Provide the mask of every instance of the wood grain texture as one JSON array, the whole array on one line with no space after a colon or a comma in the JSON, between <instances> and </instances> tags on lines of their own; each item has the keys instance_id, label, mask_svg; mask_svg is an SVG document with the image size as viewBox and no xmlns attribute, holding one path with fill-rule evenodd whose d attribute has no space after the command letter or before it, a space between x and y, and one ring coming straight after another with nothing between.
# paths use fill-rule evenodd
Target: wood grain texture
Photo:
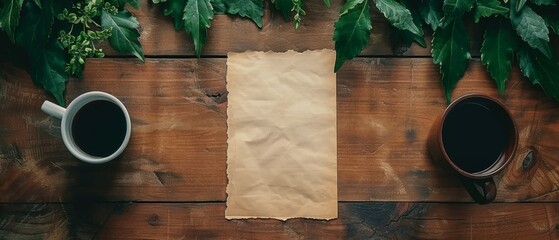
<instances>
[{"instance_id":1,"label":"wood grain texture","mask_svg":"<svg viewBox=\"0 0 559 240\"><path fill-rule=\"evenodd\" d=\"M559 204L494 204L481 206L476 204L453 204L371 202L367 203L339 203L339 218L331 221L323 221L304 219L295 219L284 221L260 219L238 220L225 220L224 215L225 203L192 204L188 203L160 203L44 204L0 205L0 239L242 239L497 239L558 239Z\"/></svg>"},{"instance_id":2,"label":"wood grain texture","mask_svg":"<svg viewBox=\"0 0 559 240\"><path fill-rule=\"evenodd\" d=\"M66 201L83 196L101 200L132 201L224 201L226 197L226 95L225 83L226 59L150 59L144 64L132 59L104 59L88 61L83 80L71 80L65 97L69 101L85 91L100 90L109 92L120 98L128 108L132 117L133 129L131 142L121 158L109 164L92 167L78 163L66 150L58 132L59 121L39 111L42 100L48 97L43 91L35 87L24 73L18 70L5 71L0 82L0 109L11 114L0 114L0 171L10 172L0 176L0 189L7 193L0 195L0 202ZM338 141L338 183L339 199L345 201L471 201L455 176L431 160L426 148L427 135L434 120L446 107L436 68L428 58L360 58L345 65L337 75ZM531 85L514 70L502 101L512 112L520 133L520 141L518 153L508 168L496 178L498 189L497 202L530 201L557 201L559 190L559 104L547 99L539 87ZM473 60L465 78L458 85L453 97L472 92L479 92L497 97L495 86L478 61ZM20 189L27 189L34 194L21 193ZM536 154L531 158L525 158L530 151ZM41 189L36 186L35 182L45 183Z\"/></svg>"}]
</instances>

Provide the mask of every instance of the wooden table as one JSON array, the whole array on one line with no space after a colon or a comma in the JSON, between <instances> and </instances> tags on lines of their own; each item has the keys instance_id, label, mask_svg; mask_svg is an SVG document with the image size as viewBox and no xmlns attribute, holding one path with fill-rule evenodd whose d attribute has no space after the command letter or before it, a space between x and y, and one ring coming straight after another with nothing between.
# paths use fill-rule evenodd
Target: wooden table
<instances>
[{"instance_id":1,"label":"wooden table","mask_svg":"<svg viewBox=\"0 0 559 240\"><path fill-rule=\"evenodd\" d=\"M373 13L373 30L371 43L360 57L346 63L337 75L339 219L328 221L295 219L284 222L276 220L226 220L224 216L226 193L226 115L227 101L225 83L227 53L250 50L275 51L319 49L333 49L332 31L342 1L336 1L330 9L323 6L321 1L309 1L307 14L299 30L294 30L291 22L285 23L278 12L266 11L262 30L247 20L221 15L215 17L202 58L195 59L190 38L183 31L175 32L172 22L157 7L142 1L141 10L133 10L142 26L141 39L147 62L109 52L105 59L88 59L83 79L70 79L66 93L67 102L86 91L99 90L110 92L120 98L129 109L133 124L132 140L120 159L103 165L85 165L72 157L63 144L60 132L60 121L40 111L41 102L52 97L33 84L28 73L3 63L0 73L0 239L38 238L119 239L404 239L412 238L453 239L559 239L559 104L548 99L540 88L532 85L514 68L502 100L511 111L520 133L519 149L511 164L496 178L498 193L495 204L481 205L473 203L456 177L431 160L426 149L426 141L431 124L447 105L444 98L437 67L432 62L429 49L414 46L400 55L394 55L390 45L387 23L377 12ZM474 57L465 76L457 85L453 98L473 91L499 97L495 86L479 60L479 34L473 33L472 53Z\"/></svg>"}]
</instances>

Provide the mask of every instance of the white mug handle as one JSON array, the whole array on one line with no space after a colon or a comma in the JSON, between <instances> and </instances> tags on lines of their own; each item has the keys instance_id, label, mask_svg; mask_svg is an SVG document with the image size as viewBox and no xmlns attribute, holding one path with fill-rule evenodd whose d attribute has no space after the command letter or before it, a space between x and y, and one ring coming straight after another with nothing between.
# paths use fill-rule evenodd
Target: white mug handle
<instances>
[{"instance_id":1,"label":"white mug handle","mask_svg":"<svg viewBox=\"0 0 559 240\"><path fill-rule=\"evenodd\" d=\"M50 115L59 119L62 119L63 116L66 110L66 109L60 106L49 101L44 101L44 102L41 107L41 110L46 113Z\"/></svg>"}]
</instances>

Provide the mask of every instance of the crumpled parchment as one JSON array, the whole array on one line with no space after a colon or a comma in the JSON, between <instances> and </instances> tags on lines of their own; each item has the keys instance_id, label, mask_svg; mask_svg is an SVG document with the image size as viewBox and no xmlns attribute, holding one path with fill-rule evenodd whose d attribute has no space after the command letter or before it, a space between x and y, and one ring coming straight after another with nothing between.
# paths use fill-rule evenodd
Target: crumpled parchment
<instances>
[{"instance_id":1,"label":"crumpled parchment","mask_svg":"<svg viewBox=\"0 0 559 240\"><path fill-rule=\"evenodd\" d=\"M272 218L284 220L294 218L332 219L337 217L337 150L336 105L336 76L333 70L335 59L335 52L330 50L297 52L289 51L284 53L258 52L229 53L227 63L227 85L228 95L227 122L228 126L227 173L229 181L227 188L227 207L225 213L226 219L251 218Z\"/></svg>"}]
</instances>

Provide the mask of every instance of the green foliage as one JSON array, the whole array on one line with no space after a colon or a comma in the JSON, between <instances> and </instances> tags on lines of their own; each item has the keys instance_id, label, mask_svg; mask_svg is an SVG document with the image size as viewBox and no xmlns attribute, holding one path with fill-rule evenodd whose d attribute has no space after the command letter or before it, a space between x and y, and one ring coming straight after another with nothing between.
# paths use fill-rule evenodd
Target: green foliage
<instances>
[{"instance_id":1,"label":"green foliage","mask_svg":"<svg viewBox=\"0 0 559 240\"><path fill-rule=\"evenodd\" d=\"M336 61L334 71L336 72L340 69L344 62L353 58L359 54L367 45L371 29L372 30L368 0L348 0L340 11L340 17L334 24L334 33L333 40L335 41L336 57Z\"/></svg>"},{"instance_id":2,"label":"green foliage","mask_svg":"<svg viewBox=\"0 0 559 240\"><path fill-rule=\"evenodd\" d=\"M295 12L294 19L294 25L295 29L298 29L302 20L302 16L306 15L306 12L304 11L303 4L303 0L292 0L293 4L293 8L292 11Z\"/></svg>"},{"instance_id":3,"label":"green foliage","mask_svg":"<svg viewBox=\"0 0 559 240\"><path fill-rule=\"evenodd\" d=\"M8 44L4 44L7 54L18 56L23 56L21 61L18 57L8 57L10 61L15 62L28 70L34 82L52 94L60 105L64 105L64 94L65 84L69 75L81 77L86 57L104 57L104 51L96 47L98 43L109 39L112 47L119 52L134 54L142 59L141 47L137 39L139 35L137 22L134 17L123 8L125 3L136 7L140 6L138 0L81 0L69 1L47 0L9 0L0 2L0 30L6 34L0 34L0 38L4 36L9 39ZM132 22L136 25L113 25L99 24L102 13L110 13L112 19L117 18L116 23L127 23ZM122 47L125 41L130 41L130 36L135 36L134 51L130 51ZM121 31L129 31L125 34L129 39L121 38ZM0 39L1 43L7 41Z\"/></svg>"},{"instance_id":4,"label":"green foliage","mask_svg":"<svg viewBox=\"0 0 559 240\"><path fill-rule=\"evenodd\" d=\"M181 30L184 26L183 15L184 17L184 10L186 5L186 1L184 0L167 0L167 1L162 4L164 4L164 8L163 9L164 15L173 17L174 21L175 30ZM223 3L223 10L221 11L225 11L225 6ZM216 0L221 3L222 3L221 0Z\"/></svg>"},{"instance_id":5,"label":"green foliage","mask_svg":"<svg viewBox=\"0 0 559 240\"><path fill-rule=\"evenodd\" d=\"M536 13L528 6L524 6L520 11L516 13L511 16L511 22L513 27L521 38L533 48L540 50L546 57L551 58L551 50L548 45L549 39L549 31L545 22L543 18Z\"/></svg>"},{"instance_id":6,"label":"green foliage","mask_svg":"<svg viewBox=\"0 0 559 240\"><path fill-rule=\"evenodd\" d=\"M124 10L114 14L106 10L101 10L101 24L104 29L111 29L112 33L108 38L113 48L121 53L131 53L142 61L144 61L144 57L140 43L138 39L140 35L137 29L139 28L139 24L129 11ZM94 36L99 36L98 32L87 32L91 37L90 33Z\"/></svg>"},{"instance_id":7,"label":"green foliage","mask_svg":"<svg viewBox=\"0 0 559 240\"><path fill-rule=\"evenodd\" d=\"M451 23L455 19L461 18L464 14L464 13L469 12L472 8L474 4L475 0L444 0L443 8L444 16L442 20L441 19L443 27L446 26Z\"/></svg>"},{"instance_id":8,"label":"green foliage","mask_svg":"<svg viewBox=\"0 0 559 240\"><path fill-rule=\"evenodd\" d=\"M263 0L222 0L224 8L224 13L233 15L237 15L248 18L255 22L256 25L260 28L262 27L263 5ZM212 3L213 6L213 0Z\"/></svg>"},{"instance_id":9,"label":"green foliage","mask_svg":"<svg viewBox=\"0 0 559 240\"><path fill-rule=\"evenodd\" d=\"M280 10L282 13L285 20L287 21L290 19L290 15L293 8L294 7L293 2L292 0L271 0L274 5L276 10Z\"/></svg>"},{"instance_id":10,"label":"green foliage","mask_svg":"<svg viewBox=\"0 0 559 240\"><path fill-rule=\"evenodd\" d=\"M420 46L425 47L427 46L425 41L419 6L417 1L402 0L402 5L410 11L412 18L412 24L416 26L410 28L417 28L419 32L413 32L407 29L402 29L395 27L392 29L391 40L393 51L398 54L400 49L406 50L415 42L419 44Z\"/></svg>"},{"instance_id":11,"label":"green foliage","mask_svg":"<svg viewBox=\"0 0 559 240\"><path fill-rule=\"evenodd\" d=\"M462 21L460 18L456 18L449 24L436 30L433 36L432 43L432 49L433 63L440 65L440 71L446 99L449 103L451 99L451 94L457 82L461 79L468 67L470 58L469 47L469 42L466 30Z\"/></svg>"},{"instance_id":12,"label":"green foliage","mask_svg":"<svg viewBox=\"0 0 559 240\"><path fill-rule=\"evenodd\" d=\"M66 58L65 52L60 42L56 41L55 39L51 39L45 47L45 48L40 51L34 51L30 53L31 57L31 67L29 70L31 76L35 83L40 85L54 96L57 102L63 106L64 102L63 93L65 89L65 83L69 77L65 70Z\"/></svg>"},{"instance_id":13,"label":"green foliage","mask_svg":"<svg viewBox=\"0 0 559 240\"><path fill-rule=\"evenodd\" d=\"M334 71L338 71L345 62L359 55L369 42L371 30L370 4L374 4L393 27L393 41L406 48L415 42L426 48L423 26L427 24L432 31L432 50L433 62L439 65L442 83L446 98L450 101L453 88L467 70L470 57L468 32L464 25L479 24L485 31L481 52L481 60L502 94L516 55L521 72L533 83L540 85L548 96L559 100L559 87L558 61L550 45L550 31L559 34L559 8L554 0L347 0L341 8L338 19L334 24L333 38L335 42L336 60ZM104 51L95 46L100 42L108 40L113 48L122 53L134 55L143 61L144 57L139 40L139 23L131 13L124 9L125 4L138 8L140 0L77 0L69 1L47 0L1 0L0 6L0 58L28 68L34 82L53 94L59 103L63 104L64 85L69 75L80 76L87 57L104 57ZM164 14L172 18L176 30L184 29L192 37L196 55L200 56L215 14L237 15L252 20L259 28L263 26L264 0L150 0L156 4L160 4ZM295 28L299 27L305 13L305 0L270 0L273 8L280 11L285 20L293 19ZM331 0L324 0L325 6L330 6Z\"/></svg>"},{"instance_id":14,"label":"green foliage","mask_svg":"<svg viewBox=\"0 0 559 240\"><path fill-rule=\"evenodd\" d=\"M475 22L478 23L481 17L489 17L496 14L502 14L508 12L508 8L501 5L499 1L497 0L477 0L474 15Z\"/></svg>"},{"instance_id":15,"label":"green foliage","mask_svg":"<svg viewBox=\"0 0 559 240\"><path fill-rule=\"evenodd\" d=\"M523 75L529 78L532 83L540 85L548 96L558 101L559 101L559 70L558 72L559 66L558 60L555 56L551 59L544 56L538 51L534 51L530 48L524 45L519 48L517 54L518 54L519 66Z\"/></svg>"},{"instance_id":16,"label":"green foliage","mask_svg":"<svg viewBox=\"0 0 559 240\"><path fill-rule=\"evenodd\" d=\"M498 19L493 19L489 23L485 30L484 39L481 50L481 61L486 67L492 79L496 82L498 89L501 94L504 94L505 87L505 83L510 73L514 52L516 49L516 44L514 32L511 27L509 22L503 17L499 17Z\"/></svg>"},{"instance_id":17,"label":"green foliage","mask_svg":"<svg viewBox=\"0 0 559 240\"><path fill-rule=\"evenodd\" d=\"M378 8L394 27L403 30L408 31L413 34L423 37L423 30L418 26L414 22L411 12L403 5L399 3L394 0L376 0L375 3L377 8Z\"/></svg>"},{"instance_id":18,"label":"green foliage","mask_svg":"<svg viewBox=\"0 0 559 240\"><path fill-rule=\"evenodd\" d=\"M5 31L12 43L15 43L15 32L17 27L19 23L20 15L21 7L22 9L23 0L4 0L2 8L0 12L0 27Z\"/></svg>"},{"instance_id":19,"label":"green foliage","mask_svg":"<svg viewBox=\"0 0 559 240\"><path fill-rule=\"evenodd\" d=\"M186 32L193 38L196 55L199 57L207 38L207 30L211 25L214 16L213 9L209 1L210 0L188 0L186 5L184 9L184 14L183 19Z\"/></svg>"},{"instance_id":20,"label":"green foliage","mask_svg":"<svg viewBox=\"0 0 559 240\"><path fill-rule=\"evenodd\" d=\"M421 15L424 21L429 25L430 25L432 30L435 31L440 24L442 17L443 19L442 9L442 5L441 7L442 0L425 0L420 4L420 9Z\"/></svg>"},{"instance_id":21,"label":"green foliage","mask_svg":"<svg viewBox=\"0 0 559 240\"><path fill-rule=\"evenodd\" d=\"M550 45L550 28L555 34L559 34L559 8L554 0L424 0L420 1L398 0L374 0L375 5L396 30L391 36L392 42L408 48L414 41L424 47L424 33L414 31L417 29L422 30L422 25L426 24L433 30L432 47L433 62L440 66L441 79L446 99L450 101L452 91L456 84L463 76L468 67L470 57L468 33L464 23L478 23L485 32L481 51L481 61L496 84L498 89L502 95L516 55L519 59L519 65L524 74L535 84L540 85L548 96L559 100L559 80L557 72L557 60ZM362 1L351 0L346 2L335 25L334 37L337 52L336 71L347 61L358 55L365 47L369 39L362 31L352 31L358 26L356 18L351 19L344 15ZM339 24L343 20L354 24ZM402 48L392 48L398 52ZM518 49L519 41L523 47ZM360 4L360 9L366 8Z\"/></svg>"}]
</instances>

